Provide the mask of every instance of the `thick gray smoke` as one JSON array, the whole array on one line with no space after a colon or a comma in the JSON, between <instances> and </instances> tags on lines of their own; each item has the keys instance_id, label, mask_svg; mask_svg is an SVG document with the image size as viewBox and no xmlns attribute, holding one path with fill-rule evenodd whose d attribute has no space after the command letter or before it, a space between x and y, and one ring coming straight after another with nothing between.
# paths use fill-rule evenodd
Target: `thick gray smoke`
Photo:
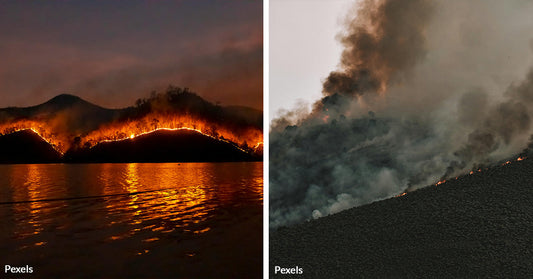
<instances>
[{"instance_id":1,"label":"thick gray smoke","mask_svg":"<svg viewBox=\"0 0 533 279\"><path fill-rule=\"evenodd\" d=\"M533 114L533 2L517 0L509 1L484 0L470 1L449 0L429 1L366 0L358 3L358 12L348 21L345 32L338 37L345 48L338 68L324 80L323 98L315 103L313 111L295 116L296 111L272 121L270 134L270 224L272 228L323 216L438 182L500 161L518 153L527 146Z\"/></svg>"},{"instance_id":2,"label":"thick gray smoke","mask_svg":"<svg viewBox=\"0 0 533 279\"><path fill-rule=\"evenodd\" d=\"M409 74L409 70L426 55L424 33L432 12L432 7L428 0L415 0L413 1L388 1L381 3L370 1L363 2L358 17L351 22L348 27L348 34L340 40L345 48L341 58L341 71L331 73L324 83L324 94L342 94L359 95L371 92L382 91L391 80L401 80L403 75Z\"/></svg>"}]
</instances>

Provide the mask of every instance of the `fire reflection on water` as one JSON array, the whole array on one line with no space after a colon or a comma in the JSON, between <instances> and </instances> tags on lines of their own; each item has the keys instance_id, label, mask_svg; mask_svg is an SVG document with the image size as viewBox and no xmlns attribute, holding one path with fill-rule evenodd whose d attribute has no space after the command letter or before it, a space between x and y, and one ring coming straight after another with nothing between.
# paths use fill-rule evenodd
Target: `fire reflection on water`
<instances>
[{"instance_id":1,"label":"fire reflection on water","mask_svg":"<svg viewBox=\"0 0 533 279\"><path fill-rule=\"evenodd\" d=\"M218 225L212 220L218 220L216 215L227 210L221 208L233 208L249 202L257 204L262 204L262 163L231 163L227 164L197 163L179 164L175 163L149 164L130 163L132 164L20 165L0 166L0 174L6 175L10 179L0 183L0 217L10 216L11 221L1 221L12 227L11 231L0 232L0 239L18 239L17 250L29 247L45 247L49 245L51 235L60 235L64 237L88 238L95 242L112 243L118 241L123 241L139 243L139 249L131 252L137 255L149 253L151 248L145 246L185 234L192 236L205 234Z\"/></svg>"},{"instance_id":2,"label":"fire reflection on water","mask_svg":"<svg viewBox=\"0 0 533 279\"><path fill-rule=\"evenodd\" d=\"M199 270L211 275L205 278L217 278L210 270L220 271L239 263L261 269L262 240L263 166L261 162L239 163L66 164L10 165L0 165L0 198L0 258L7 257L13 266L24 266L28 264L39 269L39 278L69 278L73 275L89 276L109 272L108 278L135 278L142 274L149 274L159 278L176 278L180 274L186 274L188 278L195 278Z\"/></svg>"},{"instance_id":3,"label":"fire reflection on water","mask_svg":"<svg viewBox=\"0 0 533 279\"><path fill-rule=\"evenodd\" d=\"M12 175L11 175L10 180L12 184L20 184L24 186L13 189L13 194L15 200L38 200L44 198L38 186L46 183L43 176L40 172L39 166L33 165L18 165L13 167ZM13 208L14 212L22 219L26 219L28 222L17 222L14 231L15 236L21 238L39 234L43 229L39 218L40 218L42 209L40 204L33 203L29 203L25 204L15 204Z\"/></svg>"},{"instance_id":4,"label":"fire reflection on water","mask_svg":"<svg viewBox=\"0 0 533 279\"><path fill-rule=\"evenodd\" d=\"M148 231L160 233L170 233L179 228L186 232L200 233L209 231L209 226L200 226L206 219L213 206L208 203L208 196L205 185L213 185L206 173L206 167L199 164L186 164L180 165L171 163L159 164L158 172L149 172L141 171L150 164L125 164L120 186L126 194L124 199L112 199L106 200L106 208L115 215L122 217L118 220L114 220L112 224L127 224L136 228L119 235L113 235L108 239L115 240L131 237L135 233ZM103 195L112 195L116 188L109 186L113 171L108 167L104 167L100 178L103 185L107 185L104 189L109 191ZM144 241L149 243L160 239L148 234ZM150 191L145 193L146 188Z\"/></svg>"}]
</instances>

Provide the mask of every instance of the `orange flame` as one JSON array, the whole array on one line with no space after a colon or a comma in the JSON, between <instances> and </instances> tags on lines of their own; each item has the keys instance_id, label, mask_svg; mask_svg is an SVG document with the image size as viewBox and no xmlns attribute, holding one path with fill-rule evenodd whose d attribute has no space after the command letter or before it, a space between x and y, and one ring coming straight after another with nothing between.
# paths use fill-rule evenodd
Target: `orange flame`
<instances>
[{"instance_id":1,"label":"orange flame","mask_svg":"<svg viewBox=\"0 0 533 279\"><path fill-rule=\"evenodd\" d=\"M404 192L395 196L397 198L403 196L404 196L408 193L406 192Z\"/></svg>"},{"instance_id":2,"label":"orange flame","mask_svg":"<svg viewBox=\"0 0 533 279\"><path fill-rule=\"evenodd\" d=\"M127 139L131 139L135 137L159 130L192 130L222 141L233 143L245 149L252 149L262 143L262 131L258 129L250 128L238 131L226 127L222 124L214 123L210 123L204 120L185 115L186 116L176 115L168 115L153 113L140 119L118 122L103 126L96 130L91 132L82 138L82 144L89 146L93 146L100 142L109 141L117 141Z\"/></svg>"},{"instance_id":3,"label":"orange flame","mask_svg":"<svg viewBox=\"0 0 533 279\"><path fill-rule=\"evenodd\" d=\"M0 135L5 135L17 132L26 130L30 130L37 134L44 140L50 144L54 149L63 154L67 150L69 146L67 136L61 133L57 132L53 132L48 125L44 122L35 121L31 120L20 120L7 124L0 124Z\"/></svg>"},{"instance_id":4,"label":"orange flame","mask_svg":"<svg viewBox=\"0 0 533 279\"><path fill-rule=\"evenodd\" d=\"M91 147L101 142L116 141L134 138L154 131L163 129L168 130L193 130L215 139L226 142L232 143L242 150L248 152L262 152L263 140L262 130L251 127L246 128L234 127L229 127L220 123L211 123L204 120L186 115L167 115L152 113L140 119L123 121L118 121L101 127L84 135L74 135L64 131L60 131L45 121L29 120L18 120L14 122L4 124L0 124L0 135L10 134L16 132L24 130L32 130L46 141L55 149L63 154L69 149L77 136L79 136L81 140L77 143L84 147Z\"/></svg>"}]
</instances>

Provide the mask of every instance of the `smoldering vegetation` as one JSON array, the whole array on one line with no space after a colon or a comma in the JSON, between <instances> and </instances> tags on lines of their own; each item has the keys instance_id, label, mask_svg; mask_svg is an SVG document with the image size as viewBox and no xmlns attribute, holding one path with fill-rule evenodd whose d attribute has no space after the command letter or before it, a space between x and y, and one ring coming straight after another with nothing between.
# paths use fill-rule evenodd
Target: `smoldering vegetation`
<instances>
[{"instance_id":1,"label":"smoldering vegetation","mask_svg":"<svg viewBox=\"0 0 533 279\"><path fill-rule=\"evenodd\" d=\"M0 108L0 125L23 120L33 120L45 123L58 133L67 133L80 136L112 122L121 122L139 119L151 113L188 115L199 118L212 123L222 123L233 129L262 129L262 112L252 108L241 106L223 106L209 102L187 88L169 85L167 89L161 92L153 91L145 98L138 99L133 106L119 109L107 109L88 102L76 96L68 94L61 94L40 105L28 107L14 107Z\"/></svg>"},{"instance_id":2,"label":"smoldering vegetation","mask_svg":"<svg viewBox=\"0 0 533 279\"><path fill-rule=\"evenodd\" d=\"M270 226L273 228L327 215L359 205L386 198L492 165L517 154L527 147L531 132L533 92L533 20L530 16L533 12L533 3L522 1L401 1L379 1L367 0L359 2L354 14L348 15L345 30L337 36L345 48L337 69L324 80L323 97L314 104L311 112L297 114L290 112L272 121L270 129Z\"/></svg>"},{"instance_id":3,"label":"smoldering vegetation","mask_svg":"<svg viewBox=\"0 0 533 279\"><path fill-rule=\"evenodd\" d=\"M222 106L217 103L214 104L204 99L188 88L182 88L171 85L163 92L152 91L148 98L139 99L135 102L135 106L127 108L118 121L129 121L142 118L152 113L164 115L186 115L203 120L210 123L222 125L227 127L237 133L244 133L244 131L252 129L262 131L263 119L262 112L249 107L237 106Z\"/></svg>"}]
</instances>

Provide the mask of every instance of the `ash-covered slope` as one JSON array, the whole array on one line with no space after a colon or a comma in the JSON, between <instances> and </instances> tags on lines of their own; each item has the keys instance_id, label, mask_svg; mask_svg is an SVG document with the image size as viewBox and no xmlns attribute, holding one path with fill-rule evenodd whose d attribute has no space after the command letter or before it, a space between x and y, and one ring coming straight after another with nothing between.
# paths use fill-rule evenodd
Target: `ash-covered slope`
<instances>
[{"instance_id":1,"label":"ash-covered slope","mask_svg":"<svg viewBox=\"0 0 533 279\"><path fill-rule=\"evenodd\" d=\"M436 186L425 187L401 197L376 202L291 227L282 227L270 233L270 275L275 279L274 266L289 267L298 266L304 268L302 278L442 278L530 278L533 274L533 193L533 160L525 159L464 176Z\"/></svg>"},{"instance_id":2,"label":"ash-covered slope","mask_svg":"<svg viewBox=\"0 0 533 279\"><path fill-rule=\"evenodd\" d=\"M30 130L24 130L5 135L0 136L0 163L48 163L59 162L61 159L61 154L37 134Z\"/></svg>"},{"instance_id":3,"label":"ash-covered slope","mask_svg":"<svg viewBox=\"0 0 533 279\"><path fill-rule=\"evenodd\" d=\"M247 161L261 160L261 157L256 157L238 148L234 145L228 142L221 141L195 131L183 129L184 130L159 130L133 138L118 141L102 142L90 148L83 148L75 150L71 150L65 154L64 159L67 162L214 162Z\"/></svg>"}]
</instances>

